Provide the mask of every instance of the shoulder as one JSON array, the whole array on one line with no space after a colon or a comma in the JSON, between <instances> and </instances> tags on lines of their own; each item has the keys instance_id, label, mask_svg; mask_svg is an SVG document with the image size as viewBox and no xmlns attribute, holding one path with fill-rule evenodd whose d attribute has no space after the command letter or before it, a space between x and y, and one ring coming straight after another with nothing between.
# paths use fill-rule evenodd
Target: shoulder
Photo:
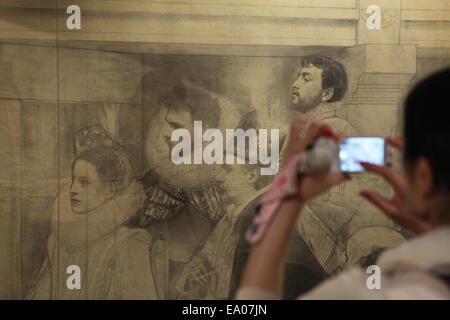
<instances>
[{"instance_id":1,"label":"shoulder","mask_svg":"<svg viewBox=\"0 0 450 320\"><path fill-rule=\"evenodd\" d=\"M323 282L309 292L299 297L298 299L310 300L311 299L351 299L370 300L374 299L381 300L401 300L412 299L416 300L427 299L449 299L449 291L442 282L422 272L404 272L395 276L390 276L383 272L380 275L380 289L369 289L367 284L372 277L372 273L366 273L361 269L355 267L341 273L337 276Z\"/></svg>"},{"instance_id":2,"label":"shoulder","mask_svg":"<svg viewBox=\"0 0 450 320\"><path fill-rule=\"evenodd\" d=\"M152 238L148 231L140 228L129 228L124 226L120 226L116 235L115 243L122 243L118 248L118 252L119 256L128 256L133 254L133 253L145 251L146 252L150 250L152 243Z\"/></svg>"},{"instance_id":3,"label":"shoulder","mask_svg":"<svg viewBox=\"0 0 450 320\"><path fill-rule=\"evenodd\" d=\"M140 228L130 228L123 226L125 227L121 227L122 231L122 236L125 243L133 242L136 243L136 242L145 244L149 244L152 240L152 238L149 232L144 229Z\"/></svg>"},{"instance_id":4,"label":"shoulder","mask_svg":"<svg viewBox=\"0 0 450 320\"><path fill-rule=\"evenodd\" d=\"M356 135L356 131L350 123L344 119L336 117L325 119L323 121L329 124L335 131L340 132L344 132L347 136L352 136Z\"/></svg>"},{"instance_id":5,"label":"shoulder","mask_svg":"<svg viewBox=\"0 0 450 320\"><path fill-rule=\"evenodd\" d=\"M389 279L385 286L385 298L393 300L404 300L408 299L419 300L439 300L443 299L447 300L450 299L450 289L444 281L437 277L430 274L430 273L423 270L415 270L403 271L401 270Z\"/></svg>"}]
</instances>

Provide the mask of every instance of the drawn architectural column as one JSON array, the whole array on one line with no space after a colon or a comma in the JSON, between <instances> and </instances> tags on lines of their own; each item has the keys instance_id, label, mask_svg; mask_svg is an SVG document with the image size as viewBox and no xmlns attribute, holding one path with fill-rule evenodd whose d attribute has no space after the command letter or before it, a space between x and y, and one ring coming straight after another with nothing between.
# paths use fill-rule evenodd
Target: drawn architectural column
<instances>
[{"instance_id":1,"label":"drawn architectural column","mask_svg":"<svg viewBox=\"0 0 450 320\"><path fill-rule=\"evenodd\" d=\"M364 45L365 52L364 59L363 71L359 78L357 86L350 99L348 107L348 120L356 125L356 129L359 135L383 135L396 134L398 122L399 105L407 91L411 81L416 73L417 49L415 46L403 45L393 45L371 44L369 45ZM353 120L358 118L358 122Z\"/></svg>"},{"instance_id":2,"label":"drawn architectural column","mask_svg":"<svg viewBox=\"0 0 450 320\"><path fill-rule=\"evenodd\" d=\"M349 101L347 119L355 125L359 135L387 135L396 133L398 129L398 121L399 105L407 91L412 79L416 73L417 55L417 45L412 43L400 43L402 4L402 0L360 0L360 14L357 43L364 51L364 58L361 75ZM376 26L376 19L379 19L379 27Z\"/></svg>"},{"instance_id":3,"label":"drawn architectural column","mask_svg":"<svg viewBox=\"0 0 450 320\"><path fill-rule=\"evenodd\" d=\"M359 127L359 133L368 135L385 134L388 129L393 135L400 129L397 124L392 122L393 119L400 119L399 104L411 85L417 80L416 73L422 77L432 71L447 66L450 49L450 8L447 0L431 0L426 2L418 0L360 0L359 5L360 17L358 27L357 44L363 47L366 53L365 57L364 68L349 103L348 110L348 120L359 118L359 123L365 123L364 127ZM367 9L374 5L380 8L380 29L369 28L367 20L373 17L374 12ZM421 66L427 62L429 66ZM378 119L376 123L371 119Z\"/></svg>"}]
</instances>

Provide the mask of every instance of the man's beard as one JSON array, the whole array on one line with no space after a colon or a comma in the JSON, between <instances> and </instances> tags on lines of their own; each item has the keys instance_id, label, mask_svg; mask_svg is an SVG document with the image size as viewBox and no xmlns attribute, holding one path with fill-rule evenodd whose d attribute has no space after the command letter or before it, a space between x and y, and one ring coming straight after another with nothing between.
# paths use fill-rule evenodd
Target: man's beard
<instances>
[{"instance_id":1,"label":"man's beard","mask_svg":"<svg viewBox=\"0 0 450 320\"><path fill-rule=\"evenodd\" d=\"M322 101L322 94L320 91L314 98L306 100L299 96L299 100L296 104L291 98L291 103L290 108L293 110L300 112L305 113L313 109L319 105Z\"/></svg>"},{"instance_id":2,"label":"man's beard","mask_svg":"<svg viewBox=\"0 0 450 320\"><path fill-rule=\"evenodd\" d=\"M171 148L161 136L155 135L147 135L145 146L145 154L147 162L145 167L147 171L152 171L157 177L160 186L163 186L165 190L170 192L191 191L203 191L216 181L217 167L204 164L185 164L177 165L172 162L171 157Z\"/></svg>"}]
</instances>

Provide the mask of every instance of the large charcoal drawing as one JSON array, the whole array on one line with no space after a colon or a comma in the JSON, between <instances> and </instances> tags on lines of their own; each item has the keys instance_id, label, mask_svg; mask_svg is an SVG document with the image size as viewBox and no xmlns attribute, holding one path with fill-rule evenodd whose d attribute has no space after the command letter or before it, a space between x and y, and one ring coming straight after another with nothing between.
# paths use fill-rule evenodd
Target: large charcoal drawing
<instances>
[{"instance_id":1,"label":"large charcoal drawing","mask_svg":"<svg viewBox=\"0 0 450 320\"><path fill-rule=\"evenodd\" d=\"M415 82L435 70L450 65L448 43L435 26L448 30L448 21L420 21L429 10L416 1L391 1L383 6L382 29L378 32L365 30L365 1L295 1L281 0L262 5L256 1L227 1L227 5L213 3L208 10L201 6L191 8L185 1L163 4L165 11L153 12L156 7L136 6L130 12L119 6L90 11L82 19L82 30L71 33L59 27L55 7L0 8L0 240L0 299L228 299L235 295L250 248L244 236L260 199L274 177L259 174L264 164L248 164L249 154L245 152L246 164L204 164L176 165L171 160L171 132L183 127L192 133L194 121L202 121L203 129L279 129L279 150L281 156L291 121L300 114L329 123L334 129L352 136L387 136L401 133L401 98ZM379 253L412 236L358 196L361 186L375 189L386 195L392 192L384 181L369 175L361 174L309 202L296 224L287 259L285 297L294 298L328 277L352 266L367 266L374 263ZM81 270L81 289L69 290L67 267L77 265ZM435 0L435 5L446 12L445 3Z\"/></svg>"}]
</instances>

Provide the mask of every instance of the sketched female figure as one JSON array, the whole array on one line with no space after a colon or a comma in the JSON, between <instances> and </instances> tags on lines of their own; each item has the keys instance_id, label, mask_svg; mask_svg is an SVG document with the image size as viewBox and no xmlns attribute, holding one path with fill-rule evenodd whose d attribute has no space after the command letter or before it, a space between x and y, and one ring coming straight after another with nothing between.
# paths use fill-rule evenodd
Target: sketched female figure
<instances>
[{"instance_id":1,"label":"sketched female figure","mask_svg":"<svg viewBox=\"0 0 450 320\"><path fill-rule=\"evenodd\" d=\"M142 195L141 185L131 179L131 169L127 156L122 147L114 143L99 125L77 132L75 139L75 151L77 155L72 167L72 182L69 189L64 187L59 195L59 210L53 210L52 219L52 231L48 240L48 255L43 264L34 285L26 297L32 299L158 299L150 265L150 235L144 229L130 229L123 224L141 206L140 199ZM80 279L81 289L69 289L67 283L70 276L66 271L69 265L78 265L81 271Z\"/></svg>"}]
</instances>

